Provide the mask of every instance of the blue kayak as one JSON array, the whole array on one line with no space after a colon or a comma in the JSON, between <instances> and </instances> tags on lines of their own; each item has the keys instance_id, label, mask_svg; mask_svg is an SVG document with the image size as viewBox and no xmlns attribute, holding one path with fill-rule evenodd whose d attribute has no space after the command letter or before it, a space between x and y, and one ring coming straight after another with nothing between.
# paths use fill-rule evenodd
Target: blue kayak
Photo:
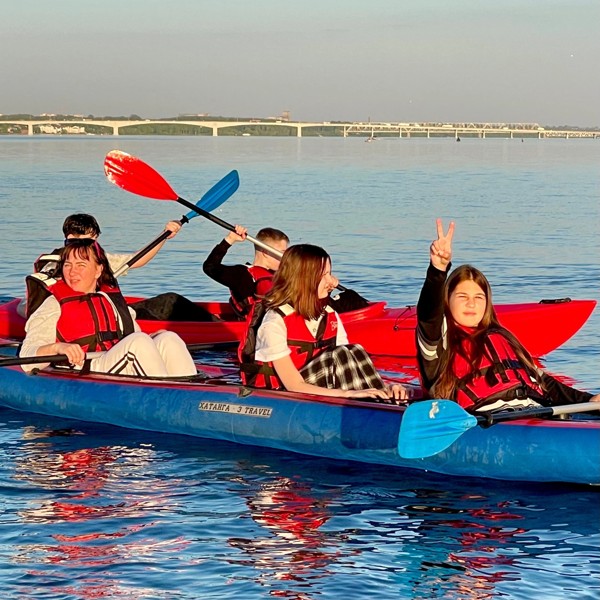
<instances>
[{"instance_id":1,"label":"blue kayak","mask_svg":"<svg viewBox=\"0 0 600 600\"><path fill-rule=\"evenodd\" d=\"M207 376L184 380L144 380L139 378L93 374L83 375L61 369L49 369L27 375L18 367L0 367L0 405L17 410L136 429L214 439L283 450L307 455L430 471L447 475L538 482L564 482L600 485L600 420L578 418L569 420L524 419L501 423L488 428L474 427L461 435L445 450L427 458L401 458L398 449L400 426L406 407L373 402L250 389L242 386L218 368L206 367Z\"/></svg>"}]
</instances>

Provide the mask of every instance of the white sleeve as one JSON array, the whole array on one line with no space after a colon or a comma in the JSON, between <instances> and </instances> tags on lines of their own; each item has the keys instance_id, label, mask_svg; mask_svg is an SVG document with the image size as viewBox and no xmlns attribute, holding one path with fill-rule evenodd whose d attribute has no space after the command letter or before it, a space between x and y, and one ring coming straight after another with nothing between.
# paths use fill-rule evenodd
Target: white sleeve
<instances>
[{"instance_id":1,"label":"white sleeve","mask_svg":"<svg viewBox=\"0 0 600 600\"><path fill-rule=\"evenodd\" d=\"M53 295L46 299L27 321L25 325L26 335L19 353L19 357L31 357L36 356L39 348L45 345L54 343L56 340L56 327L61 313L59 303ZM24 365L23 369L28 371L41 365Z\"/></svg>"},{"instance_id":2,"label":"white sleeve","mask_svg":"<svg viewBox=\"0 0 600 600\"><path fill-rule=\"evenodd\" d=\"M291 351L287 342L287 329L284 321L280 314L272 310L268 310L258 331L257 336L255 358L257 361L266 362L272 361L290 355Z\"/></svg>"},{"instance_id":3,"label":"white sleeve","mask_svg":"<svg viewBox=\"0 0 600 600\"><path fill-rule=\"evenodd\" d=\"M350 344L349 343L348 337L345 329L340 317L336 311L336 316L338 325L336 339L336 344L337 346Z\"/></svg>"},{"instance_id":4,"label":"white sleeve","mask_svg":"<svg viewBox=\"0 0 600 600\"><path fill-rule=\"evenodd\" d=\"M108 253L107 251L106 255L110 266L113 273L117 271L120 267L131 259L135 254L122 254ZM125 275L126 273L122 274Z\"/></svg>"}]
</instances>

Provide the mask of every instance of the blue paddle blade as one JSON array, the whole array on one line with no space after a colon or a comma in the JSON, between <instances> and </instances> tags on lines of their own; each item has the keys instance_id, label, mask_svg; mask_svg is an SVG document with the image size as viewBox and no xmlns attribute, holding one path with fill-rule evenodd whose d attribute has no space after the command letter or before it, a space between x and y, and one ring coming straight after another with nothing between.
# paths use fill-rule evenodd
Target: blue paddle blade
<instances>
[{"instance_id":1,"label":"blue paddle blade","mask_svg":"<svg viewBox=\"0 0 600 600\"><path fill-rule=\"evenodd\" d=\"M447 448L466 431L477 425L477 419L468 413L452 400L429 400L412 403L407 409L403 415L399 434L398 451L402 458L423 458L437 454Z\"/></svg>"},{"instance_id":2,"label":"blue paddle blade","mask_svg":"<svg viewBox=\"0 0 600 600\"><path fill-rule=\"evenodd\" d=\"M239 176L237 170L232 170L209 190L202 197L196 204L197 207L207 212L211 212L222 204L235 193L239 186ZM198 216L198 212L191 211L184 216L189 220Z\"/></svg>"}]
</instances>

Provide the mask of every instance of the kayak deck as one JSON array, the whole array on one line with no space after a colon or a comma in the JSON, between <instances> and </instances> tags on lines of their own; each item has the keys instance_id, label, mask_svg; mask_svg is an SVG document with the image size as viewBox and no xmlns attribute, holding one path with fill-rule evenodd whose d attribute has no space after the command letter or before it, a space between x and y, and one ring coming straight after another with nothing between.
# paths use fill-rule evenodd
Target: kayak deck
<instances>
[{"instance_id":1,"label":"kayak deck","mask_svg":"<svg viewBox=\"0 0 600 600\"><path fill-rule=\"evenodd\" d=\"M545 356L568 341L584 325L596 306L596 300L580 300L561 299L543 301L536 303L501 304L495 306L501 324L514 333L534 357ZM416 308L412 306L389 308L385 302L375 302L365 308L341 314L350 341L363 345L370 354L394 356L414 359L416 355L415 339L416 317ZM197 304L213 315L216 320L207 322L189 321L138 320L142 330L151 333L163 329L174 331L188 344L233 344L239 341L244 331L244 322L236 319L229 304L220 302L198 302ZM17 313L19 298L0 304L0 337L19 339L24 337L24 318ZM128 302L132 303L144 298L128 297Z\"/></svg>"}]
</instances>

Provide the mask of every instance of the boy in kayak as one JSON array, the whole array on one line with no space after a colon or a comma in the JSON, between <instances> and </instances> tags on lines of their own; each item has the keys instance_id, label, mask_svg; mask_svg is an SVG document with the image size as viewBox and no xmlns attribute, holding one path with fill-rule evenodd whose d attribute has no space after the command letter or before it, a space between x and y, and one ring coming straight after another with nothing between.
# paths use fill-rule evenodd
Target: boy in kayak
<instances>
[{"instance_id":1,"label":"boy in kayak","mask_svg":"<svg viewBox=\"0 0 600 600\"><path fill-rule=\"evenodd\" d=\"M212 316L189 300L179 294L167 293L134 304L138 318L153 320L180 320L203 321L212 320ZM29 317L50 294L49 288L55 283L62 249L55 249L52 253L39 256L34 264L35 272L26 277L27 292L24 300L19 306L18 311L23 316ZM97 240L102 232L96 218L89 214L79 213L68 216L63 223L64 247L79 239L88 239ZM135 254L123 254L105 253L113 273L130 260ZM165 239L128 268L139 268L148 263L164 245ZM169 240L179 232L181 224L177 221L169 221L164 228L171 233Z\"/></svg>"},{"instance_id":2,"label":"boy in kayak","mask_svg":"<svg viewBox=\"0 0 600 600\"><path fill-rule=\"evenodd\" d=\"M220 243L215 246L203 264L203 272L212 279L229 288L230 292L230 304L240 320L244 320L258 297L263 297L271 288L273 276L279 267L281 259L256 246L253 264L227 266L222 264L223 259L233 244L245 241L248 229L240 225L235 225L235 231L230 232ZM354 291L348 289L329 299L336 312L345 312L366 307L369 302ZM288 236L281 230L268 227L260 230L255 238L282 253L287 249L289 242ZM335 283L332 290L340 283L334 277Z\"/></svg>"},{"instance_id":3,"label":"boy in kayak","mask_svg":"<svg viewBox=\"0 0 600 600\"><path fill-rule=\"evenodd\" d=\"M235 313L240 320L244 320L258 297L264 296L271 287L273 277L279 266L280 262L279 258L256 246L252 264L223 265L222 261L229 250L234 244L245 241L247 234L247 228L236 224L235 231L231 231L220 243L215 246L203 264L203 270L206 275L215 281L229 288L230 294L229 302ZM287 249L289 242L288 236L281 230L268 227L260 230L255 238L282 253Z\"/></svg>"},{"instance_id":4,"label":"boy in kayak","mask_svg":"<svg viewBox=\"0 0 600 600\"><path fill-rule=\"evenodd\" d=\"M431 397L453 399L465 410L476 413L524 409L592 401L600 403L600 396L578 390L562 383L539 368L531 356L514 335L499 323L493 304L490 284L481 271L469 265L461 265L448 276L451 264L454 223L444 232L442 221L437 219L437 239L430 244L430 263L417 306L417 341L419 369L423 386Z\"/></svg>"}]
</instances>

